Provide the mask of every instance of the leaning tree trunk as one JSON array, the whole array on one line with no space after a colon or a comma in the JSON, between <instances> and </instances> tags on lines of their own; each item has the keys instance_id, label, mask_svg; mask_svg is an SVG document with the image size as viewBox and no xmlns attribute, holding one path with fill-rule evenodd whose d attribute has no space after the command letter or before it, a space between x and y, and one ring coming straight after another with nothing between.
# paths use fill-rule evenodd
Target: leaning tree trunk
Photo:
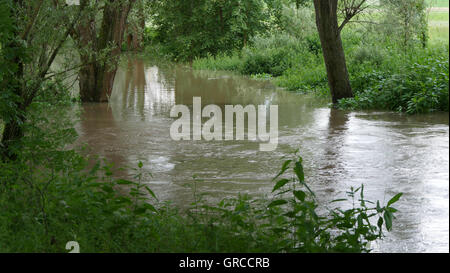
<instances>
[{"instance_id":1,"label":"leaning tree trunk","mask_svg":"<svg viewBox=\"0 0 450 273\"><path fill-rule=\"evenodd\" d=\"M128 50L133 51L141 51L143 47L143 37L141 29L140 31L140 26L133 25L129 25L127 28L128 35L127 38L127 46Z\"/></svg>"},{"instance_id":2,"label":"leaning tree trunk","mask_svg":"<svg viewBox=\"0 0 450 273\"><path fill-rule=\"evenodd\" d=\"M0 134L0 158L15 160L17 156L15 151L11 148L17 141L21 139L24 135L23 125L25 121L24 111L27 106L24 101L19 101L17 104L18 113L8 121L4 125L3 134ZM24 63L21 57L18 55L14 57L13 62L17 64L17 70L10 79L5 79L6 86L12 87L14 91L13 93L18 96L22 96L23 90L21 81L23 80L24 76ZM21 47L17 42L17 41L13 41L11 45L7 46Z\"/></svg>"},{"instance_id":3,"label":"leaning tree trunk","mask_svg":"<svg viewBox=\"0 0 450 273\"><path fill-rule=\"evenodd\" d=\"M328 81L333 103L337 103L339 99L353 97L353 93L351 88L347 66L338 23L337 12L338 0L314 0L315 11L316 15L316 22L320 38L328 77Z\"/></svg>"},{"instance_id":4,"label":"leaning tree trunk","mask_svg":"<svg viewBox=\"0 0 450 273\"><path fill-rule=\"evenodd\" d=\"M12 116L5 122L2 135L0 133L0 159L7 159L14 160L17 158L17 154L12 147L14 144L24 136L23 124L25 121L24 110L26 106L25 104L25 100L21 100L17 102L17 114ZM2 88L11 88L12 93L18 97L23 98L24 90L23 91L24 69L25 71L23 56L16 51L12 51L14 55L11 61L17 65L17 70L8 75L11 77L4 77L2 84ZM6 44L6 48L23 48L19 41L20 34L18 28L15 28L12 32L13 39ZM18 1L14 1L14 8L21 7L22 4ZM11 8L10 13L14 14L15 10ZM12 17L11 20L17 20L16 17ZM12 67L11 63L8 67Z\"/></svg>"},{"instance_id":5,"label":"leaning tree trunk","mask_svg":"<svg viewBox=\"0 0 450 273\"><path fill-rule=\"evenodd\" d=\"M97 42L97 33L96 26L94 18L86 18L86 22L82 22L78 27L78 35L79 47L84 50L80 50L80 60L83 65L79 72L79 78L80 96L83 102L93 102L100 101L101 91L101 87L98 86L97 67L97 62L95 58L91 56L90 51L96 52L98 47Z\"/></svg>"},{"instance_id":6,"label":"leaning tree trunk","mask_svg":"<svg viewBox=\"0 0 450 273\"><path fill-rule=\"evenodd\" d=\"M79 36L81 46L89 46L93 49L95 53L99 53L112 45L109 54L109 60L93 60L87 55L81 55L81 60L84 65L79 74L80 95L82 102L107 102L112 92L115 77L117 69L118 59L120 55L128 15L134 0L122 1L124 0L109 0L103 11L103 17L100 32L98 38L94 24L89 23L89 26L81 26Z\"/></svg>"}]
</instances>

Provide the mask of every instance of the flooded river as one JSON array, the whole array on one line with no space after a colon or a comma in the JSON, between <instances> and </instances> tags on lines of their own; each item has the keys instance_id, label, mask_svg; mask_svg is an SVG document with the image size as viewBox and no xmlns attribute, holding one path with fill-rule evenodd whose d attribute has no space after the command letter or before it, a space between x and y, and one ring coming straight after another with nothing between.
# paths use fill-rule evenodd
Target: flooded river
<instances>
[{"instance_id":1,"label":"flooded river","mask_svg":"<svg viewBox=\"0 0 450 273\"><path fill-rule=\"evenodd\" d=\"M271 180L280 168L284 157L298 148L304 159L307 179L321 203L344 197L346 192L351 186L358 187L364 183L367 199L384 201L402 191L404 195L396 207L400 211L394 223L394 229L375 249L381 252L449 252L449 114L437 114L412 116L386 112L346 112L331 109L317 98L276 89L271 83L218 72L193 71L189 68L165 65L156 65L150 61L130 60L122 65L117 74L114 90L109 104L85 104L81 122L77 126L81 142L89 144L93 153L103 156L120 167L127 166L135 167L139 161L143 161L145 170L154 174L145 181L162 200L171 200L177 205L186 205L193 200L192 192L186 186L195 174L200 180L197 184L198 190L214 200L243 193L262 195L270 192L273 186ZM170 138L169 129L173 120L169 115L171 108L176 104L192 105L193 97L201 97L203 106L210 104L223 105L279 105L279 146L274 152L259 152L259 143L252 141L174 141Z\"/></svg>"}]
</instances>

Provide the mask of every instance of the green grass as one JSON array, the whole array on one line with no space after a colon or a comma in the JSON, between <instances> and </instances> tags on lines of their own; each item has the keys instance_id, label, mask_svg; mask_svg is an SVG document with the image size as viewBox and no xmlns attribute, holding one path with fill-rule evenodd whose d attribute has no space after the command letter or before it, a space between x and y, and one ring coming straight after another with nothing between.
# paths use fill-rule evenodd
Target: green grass
<instances>
[{"instance_id":1,"label":"green grass","mask_svg":"<svg viewBox=\"0 0 450 273\"><path fill-rule=\"evenodd\" d=\"M448 45L449 39L449 29L448 25L447 27L438 26L440 27L432 26L430 26L429 33L430 39L430 43L433 44L447 43Z\"/></svg>"},{"instance_id":2,"label":"green grass","mask_svg":"<svg viewBox=\"0 0 450 273\"><path fill-rule=\"evenodd\" d=\"M428 0L427 2L433 7L449 7L449 1L447 0Z\"/></svg>"},{"instance_id":3,"label":"green grass","mask_svg":"<svg viewBox=\"0 0 450 273\"><path fill-rule=\"evenodd\" d=\"M434 12L430 12L429 17L429 22L432 23L447 23L448 25L449 19L449 12L439 11L432 11Z\"/></svg>"},{"instance_id":4,"label":"green grass","mask_svg":"<svg viewBox=\"0 0 450 273\"><path fill-rule=\"evenodd\" d=\"M435 11L429 13L429 28L430 44L435 45L435 44L444 43L448 44L449 42L449 12Z\"/></svg>"},{"instance_id":5,"label":"green grass","mask_svg":"<svg viewBox=\"0 0 450 273\"><path fill-rule=\"evenodd\" d=\"M202 70L233 71L239 71L242 64L242 61L237 53L234 53L230 55L223 54L216 57L210 56L206 58L197 58L193 63L194 69ZM220 59L220 63L216 61Z\"/></svg>"}]
</instances>

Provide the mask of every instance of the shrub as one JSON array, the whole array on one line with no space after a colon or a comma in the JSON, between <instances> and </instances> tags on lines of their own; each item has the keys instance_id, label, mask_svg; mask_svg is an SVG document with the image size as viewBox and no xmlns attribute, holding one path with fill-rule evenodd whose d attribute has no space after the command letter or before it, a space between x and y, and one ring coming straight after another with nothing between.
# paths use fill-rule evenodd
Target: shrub
<instances>
[{"instance_id":1,"label":"shrub","mask_svg":"<svg viewBox=\"0 0 450 273\"><path fill-rule=\"evenodd\" d=\"M286 88L292 91L300 91L306 93L314 91L318 91L328 93L327 89L328 83L325 68L323 65L314 64L314 60L308 63L308 66L298 66L294 68L289 69L281 76L274 81L278 86Z\"/></svg>"},{"instance_id":2,"label":"shrub","mask_svg":"<svg viewBox=\"0 0 450 273\"><path fill-rule=\"evenodd\" d=\"M317 212L318 204L314 194L305 182L301 158L284 162L280 172L275 178L272 198L253 199L247 196L225 199L213 207L205 202L194 188L195 201L185 213L167 203L159 202L156 195L142 182L146 176L141 162L134 170L136 181L114 179L111 165L98 162L91 168L87 168L88 160L73 151L61 151L60 156L51 158L49 164L35 165L23 159L15 162L0 162L0 206L0 252L64 252L67 241L77 241L84 252L230 252L370 252L370 242L383 238L383 225L388 230L392 229L393 214L397 211L392 206L402 195L397 195L382 207L378 201L376 207L369 207L364 195L364 188L351 189L348 201L356 205L347 210L331 209L328 214L320 216ZM377 225L373 225L371 219L377 217ZM347 200L341 199L333 202L341 202Z\"/></svg>"},{"instance_id":3,"label":"shrub","mask_svg":"<svg viewBox=\"0 0 450 273\"><path fill-rule=\"evenodd\" d=\"M241 71L243 62L238 53L234 52L231 54L221 54L217 56L208 55L207 57L203 58L197 58L194 60L192 65L194 69L201 70L208 70L237 71Z\"/></svg>"},{"instance_id":4,"label":"shrub","mask_svg":"<svg viewBox=\"0 0 450 273\"><path fill-rule=\"evenodd\" d=\"M439 57L433 58L431 57L418 63L414 63L407 68L405 72L394 73L375 71L362 75L354 79L352 83L356 93L354 98L341 100L339 104L341 108L352 109L386 109L403 112L411 114L432 112L437 111L449 111L449 73L448 58L444 57Z\"/></svg>"}]
</instances>

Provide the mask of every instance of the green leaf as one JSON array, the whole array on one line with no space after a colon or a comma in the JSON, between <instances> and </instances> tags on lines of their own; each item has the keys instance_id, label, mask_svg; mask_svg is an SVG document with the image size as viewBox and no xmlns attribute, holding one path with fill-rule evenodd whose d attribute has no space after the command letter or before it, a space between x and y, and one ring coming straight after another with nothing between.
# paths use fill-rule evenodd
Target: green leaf
<instances>
[{"instance_id":1,"label":"green leaf","mask_svg":"<svg viewBox=\"0 0 450 273\"><path fill-rule=\"evenodd\" d=\"M100 168L100 163L101 162L97 161L94 166L90 171L91 176L92 175L96 173L97 173L97 172Z\"/></svg>"},{"instance_id":2,"label":"green leaf","mask_svg":"<svg viewBox=\"0 0 450 273\"><path fill-rule=\"evenodd\" d=\"M358 227L362 227L363 225L363 218L364 218L362 214L359 214L357 217L357 219Z\"/></svg>"},{"instance_id":3,"label":"green leaf","mask_svg":"<svg viewBox=\"0 0 450 273\"><path fill-rule=\"evenodd\" d=\"M147 186L145 186L145 188L149 194L153 196L157 201L158 199L154 192Z\"/></svg>"},{"instance_id":4,"label":"green leaf","mask_svg":"<svg viewBox=\"0 0 450 273\"><path fill-rule=\"evenodd\" d=\"M288 202L285 200L276 200L272 202L267 206L270 208L286 204Z\"/></svg>"},{"instance_id":5,"label":"green leaf","mask_svg":"<svg viewBox=\"0 0 450 273\"><path fill-rule=\"evenodd\" d=\"M135 214L140 215L144 214L146 212L146 208L142 207L140 207L134 210L134 212Z\"/></svg>"},{"instance_id":6,"label":"green leaf","mask_svg":"<svg viewBox=\"0 0 450 273\"><path fill-rule=\"evenodd\" d=\"M341 202L348 201L348 199L337 199L332 201L329 203Z\"/></svg>"},{"instance_id":7,"label":"green leaf","mask_svg":"<svg viewBox=\"0 0 450 273\"><path fill-rule=\"evenodd\" d=\"M114 192L114 189L109 185L104 185L100 188L102 188L102 190L108 193L110 193Z\"/></svg>"},{"instance_id":8,"label":"green leaf","mask_svg":"<svg viewBox=\"0 0 450 273\"><path fill-rule=\"evenodd\" d=\"M376 209L379 214L382 210L380 205L380 201L378 200L376 205Z\"/></svg>"},{"instance_id":9,"label":"green leaf","mask_svg":"<svg viewBox=\"0 0 450 273\"><path fill-rule=\"evenodd\" d=\"M138 166L139 168L143 168L143 163L140 161L139 160Z\"/></svg>"},{"instance_id":10,"label":"green leaf","mask_svg":"<svg viewBox=\"0 0 450 273\"><path fill-rule=\"evenodd\" d=\"M390 211L388 212L395 213L399 211L395 208L391 207L387 207L386 210Z\"/></svg>"},{"instance_id":11,"label":"green leaf","mask_svg":"<svg viewBox=\"0 0 450 273\"><path fill-rule=\"evenodd\" d=\"M283 215L289 218L295 218L296 216L296 212L295 211L291 211Z\"/></svg>"},{"instance_id":12,"label":"green leaf","mask_svg":"<svg viewBox=\"0 0 450 273\"><path fill-rule=\"evenodd\" d=\"M385 211L384 215L385 225L387 230L390 231L392 230L392 213L388 211Z\"/></svg>"},{"instance_id":13,"label":"green leaf","mask_svg":"<svg viewBox=\"0 0 450 273\"><path fill-rule=\"evenodd\" d=\"M384 222L382 217L379 217L377 225L380 229L380 231Z\"/></svg>"},{"instance_id":14,"label":"green leaf","mask_svg":"<svg viewBox=\"0 0 450 273\"><path fill-rule=\"evenodd\" d=\"M300 161L295 163L294 171L297 177L302 184L305 181L304 174L303 166L301 162Z\"/></svg>"},{"instance_id":15,"label":"green leaf","mask_svg":"<svg viewBox=\"0 0 450 273\"><path fill-rule=\"evenodd\" d=\"M388 207L393 204L395 203L400 199L403 194L404 193L400 193L396 195L389 201L387 205Z\"/></svg>"},{"instance_id":16,"label":"green leaf","mask_svg":"<svg viewBox=\"0 0 450 273\"><path fill-rule=\"evenodd\" d=\"M118 179L120 180L117 180L116 184L121 185L127 185L134 184L134 182L122 179Z\"/></svg>"},{"instance_id":17,"label":"green leaf","mask_svg":"<svg viewBox=\"0 0 450 273\"><path fill-rule=\"evenodd\" d=\"M156 213L158 212L156 208L152 205L148 203L145 203L143 206L147 209Z\"/></svg>"},{"instance_id":18,"label":"green leaf","mask_svg":"<svg viewBox=\"0 0 450 273\"><path fill-rule=\"evenodd\" d=\"M131 204L132 202L130 198L126 197L119 197L115 199L115 202L121 204Z\"/></svg>"},{"instance_id":19,"label":"green leaf","mask_svg":"<svg viewBox=\"0 0 450 273\"><path fill-rule=\"evenodd\" d=\"M278 234L286 233L287 231L286 229L280 228L273 228L272 231Z\"/></svg>"},{"instance_id":20,"label":"green leaf","mask_svg":"<svg viewBox=\"0 0 450 273\"><path fill-rule=\"evenodd\" d=\"M361 190L360 195L361 199L359 201L361 202L361 206L364 207L365 207L364 192L364 183L361 187Z\"/></svg>"},{"instance_id":21,"label":"green leaf","mask_svg":"<svg viewBox=\"0 0 450 273\"><path fill-rule=\"evenodd\" d=\"M294 191L294 193L293 191L294 195L299 201L304 202L306 197L306 193L302 191Z\"/></svg>"},{"instance_id":22,"label":"green leaf","mask_svg":"<svg viewBox=\"0 0 450 273\"><path fill-rule=\"evenodd\" d=\"M282 195L291 191L291 189L286 189L288 190L284 190L279 192L275 194L275 196Z\"/></svg>"},{"instance_id":23,"label":"green leaf","mask_svg":"<svg viewBox=\"0 0 450 273\"><path fill-rule=\"evenodd\" d=\"M290 164L292 161L293 160L288 160L283 163L281 171L279 173L273 180L275 180L283 174L284 174L287 169L288 169Z\"/></svg>"},{"instance_id":24,"label":"green leaf","mask_svg":"<svg viewBox=\"0 0 450 273\"><path fill-rule=\"evenodd\" d=\"M279 189L281 188L288 183L289 183L289 180L287 179L280 179L282 180L278 181L274 187L272 192L274 192Z\"/></svg>"}]
</instances>

